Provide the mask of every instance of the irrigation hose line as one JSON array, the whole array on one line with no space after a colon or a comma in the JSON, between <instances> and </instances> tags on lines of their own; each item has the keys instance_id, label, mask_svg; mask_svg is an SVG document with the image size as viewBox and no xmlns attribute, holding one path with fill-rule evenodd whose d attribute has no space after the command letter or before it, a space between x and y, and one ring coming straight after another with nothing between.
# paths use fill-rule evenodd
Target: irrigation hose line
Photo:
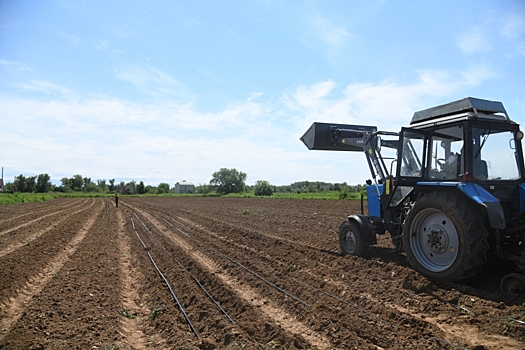
<instances>
[{"instance_id":1,"label":"irrigation hose line","mask_svg":"<svg viewBox=\"0 0 525 350\"><path fill-rule=\"evenodd\" d=\"M217 255L218 254L224 257L233 262L252 274L279 291L291 297L292 298L308 307L310 307L310 305L304 301L286 291L265 279L246 267L241 264L233 259L217 251Z\"/></svg>"},{"instance_id":2,"label":"irrigation hose line","mask_svg":"<svg viewBox=\"0 0 525 350\"><path fill-rule=\"evenodd\" d=\"M177 228L176 228L178 231L189 237L190 237L189 234L188 234L185 232Z\"/></svg>"},{"instance_id":3,"label":"irrigation hose line","mask_svg":"<svg viewBox=\"0 0 525 350\"><path fill-rule=\"evenodd\" d=\"M173 227L173 224L172 224L164 218L161 218L172 227Z\"/></svg>"},{"instance_id":4,"label":"irrigation hose line","mask_svg":"<svg viewBox=\"0 0 525 350\"><path fill-rule=\"evenodd\" d=\"M156 264L154 260L149 252L146 252L148 256L158 273L161 277L165 283L169 290L172 296L176 302L179 308L183 314L188 324L193 332L199 340L201 339L199 334L193 325L181 304L176 296L169 283ZM137 231L135 229L135 233L142 244L145 250L147 250L148 249L140 237Z\"/></svg>"},{"instance_id":5,"label":"irrigation hose line","mask_svg":"<svg viewBox=\"0 0 525 350\"><path fill-rule=\"evenodd\" d=\"M394 328L398 328L396 326L374 314L354 304L352 304L340 298L325 291L316 288L304 282L292 277L293 280L310 288L326 295L345 304L349 305L365 313ZM172 289L167 280L154 261L150 253L147 252L149 258L159 274L164 281L190 327L199 340L200 337ZM310 305L265 279L233 259L219 252L217 253L243 268L266 283L283 293L289 296L310 308ZM236 324L227 313L209 293L202 285L199 280L178 261L174 259L195 281L200 287L217 306L230 321L232 324ZM436 337L431 337L435 340L463 350L469 350L466 348ZM515 322L521 325L525 324L525 322L511 317L486 317L489 318L498 318L502 320L506 320ZM470 314L477 315L463 306L447 303L450 305ZM135 212L133 213L151 235L150 231L147 227L139 218ZM146 251L147 247L135 230L137 236ZM186 226L173 218L170 218L176 223L186 228ZM128 213L132 224L134 230L135 228L134 221ZM175 229L189 237L187 233L177 228ZM255 343L265 348L267 348L263 345L254 339ZM173 227L170 222L163 218L166 223Z\"/></svg>"},{"instance_id":6,"label":"irrigation hose line","mask_svg":"<svg viewBox=\"0 0 525 350\"><path fill-rule=\"evenodd\" d=\"M395 329L397 327L389 322L385 320L373 313L356 305L349 302L329 293L320 289L314 287L293 277L292 278L292 279L310 288L326 295L338 301L351 306L360 311L386 324Z\"/></svg>"},{"instance_id":7,"label":"irrigation hose line","mask_svg":"<svg viewBox=\"0 0 525 350\"><path fill-rule=\"evenodd\" d=\"M195 276L180 263L177 259L173 258L175 262L177 262L180 266L183 269L192 277L199 286L207 295L217 306L222 312L230 321L233 325L234 324L236 323L234 321L220 305L211 295L200 282Z\"/></svg>"},{"instance_id":8,"label":"irrigation hose line","mask_svg":"<svg viewBox=\"0 0 525 350\"><path fill-rule=\"evenodd\" d=\"M151 232L145 224L141 221L141 223L145 228L148 232L148 233L153 234Z\"/></svg>"},{"instance_id":9,"label":"irrigation hose line","mask_svg":"<svg viewBox=\"0 0 525 350\"><path fill-rule=\"evenodd\" d=\"M176 302L184 316L188 324L196 336L199 340L201 339L198 332L197 331L194 327L184 309L176 296L169 283L158 267L155 263L150 253L148 252L147 251L148 256L159 274L164 281L168 288L172 296Z\"/></svg>"},{"instance_id":10,"label":"irrigation hose line","mask_svg":"<svg viewBox=\"0 0 525 350\"><path fill-rule=\"evenodd\" d=\"M148 251L148 256L160 275L163 279L168 287L171 293L184 315L188 323L198 338L200 339L200 336L194 328L188 317L179 302L163 274L160 271L154 261L149 252ZM229 319L232 324L235 324L234 320L230 317L227 313L218 303L208 292L202 285L198 279L177 260L174 258L175 261L192 277L193 277L196 282L225 315ZM146 251L148 249L136 230L134 231ZM268 350L268 348L256 340L252 339L256 344ZM128 215L132 223L134 230L135 228L133 220L129 214ZM181 232L189 236L189 235L179 229L180 233ZM182 226L187 227L182 224ZM172 226L172 225L168 222Z\"/></svg>"}]
</instances>

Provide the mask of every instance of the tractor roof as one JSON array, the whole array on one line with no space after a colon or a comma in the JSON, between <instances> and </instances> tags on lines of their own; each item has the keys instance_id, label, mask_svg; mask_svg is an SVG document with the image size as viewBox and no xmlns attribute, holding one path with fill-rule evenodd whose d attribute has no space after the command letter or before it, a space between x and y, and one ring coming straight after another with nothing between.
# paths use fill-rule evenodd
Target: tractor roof
<instances>
[{"instance_id":1,"label":"tractor roof","mask_svg":"<svg viewBox=\"0 0 525 350\"><path fill-rule=\"evenodd\" d=\"M502 102L485 100L471 97L468 97L463 99L452 102L420 111L414 113L413 117L410 123L411 125L443 117L469 112L473 112L475 116L479 116L479 112L487 115L491 115L495 113L504 113L506 121L510 121Z\"/></svg>"}]
</instances>

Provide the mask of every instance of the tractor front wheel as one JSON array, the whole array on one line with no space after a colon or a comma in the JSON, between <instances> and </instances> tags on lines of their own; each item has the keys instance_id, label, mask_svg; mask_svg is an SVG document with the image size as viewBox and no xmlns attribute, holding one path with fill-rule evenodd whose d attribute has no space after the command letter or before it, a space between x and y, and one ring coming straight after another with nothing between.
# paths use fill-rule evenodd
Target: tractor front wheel
<instances>
[{"instance_id":1,"label":"tractor front wheel","mask_svg":"<svg viewBox=\"0 0 525 350\"><path fill-rule=\"evenodd\" d=\"M429 278L439 281L468 281L481 272L482 267L486 260L488 248L488 234L483 224L483 219L477 212L473 204L453 192L432 192L419 197L407 214L403 230L403 244L408 261L414 269Z\"/></svg>"},{"instance_id":2,"label":"tractor front wheel","mask_svg":"<svg viewBox=\"0 0 525 350\"><path fill-rule=\"evenodd\" d=\"M340 225L339 232L339 240L341 251L343 256L346 255L362 256L368 250L368 245L365 240L360 228L358 224L352 221L347 220Z\"/></svg>"}]
</instances>

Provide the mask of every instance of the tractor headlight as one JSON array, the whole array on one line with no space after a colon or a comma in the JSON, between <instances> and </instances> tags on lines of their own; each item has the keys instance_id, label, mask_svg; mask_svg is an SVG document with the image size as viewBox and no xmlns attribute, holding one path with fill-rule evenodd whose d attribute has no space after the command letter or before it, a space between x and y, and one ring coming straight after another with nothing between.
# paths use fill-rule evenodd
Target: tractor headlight
<instances>
[{"instance_id":1,"label":"tractor headlight","mask_svg":"<svg viewBox=\"0 0 525 350\"><path fill-rule=\"evenodd\" d=\"M518 131L516 134L515 138L518 140L522 140L524 135L525 134L521 131Z\"/></svg>"}]
</instances>

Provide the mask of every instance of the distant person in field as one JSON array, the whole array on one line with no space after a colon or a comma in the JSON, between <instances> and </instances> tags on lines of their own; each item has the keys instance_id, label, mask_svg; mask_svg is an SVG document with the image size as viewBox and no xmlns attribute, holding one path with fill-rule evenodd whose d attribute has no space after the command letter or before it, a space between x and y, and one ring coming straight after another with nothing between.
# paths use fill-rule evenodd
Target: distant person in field
<instances>
[{"instance_id":1,"label":"distant person in field","mask_svg":"<svg viewBox=\"0 0 525 350\"><path fill-rule=\"evenodd\" d=\"M118 193L115 193L115 202L117 209L118 207L118 199L119 201Z\"/></svg>"}]
</instances>

